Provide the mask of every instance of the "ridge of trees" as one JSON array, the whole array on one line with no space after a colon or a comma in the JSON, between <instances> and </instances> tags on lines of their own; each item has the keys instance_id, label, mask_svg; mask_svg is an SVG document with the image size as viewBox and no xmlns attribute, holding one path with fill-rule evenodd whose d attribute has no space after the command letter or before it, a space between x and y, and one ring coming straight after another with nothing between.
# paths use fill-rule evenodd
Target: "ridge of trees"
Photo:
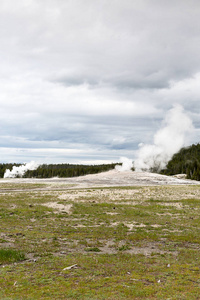
<instances>
[{"instance_id":1,"label":"ridge of trees","mask_svg":"<svg viewBox=\"0 0 200 300\"><path fill-rule=\"evenodd\" d=\"M182 174L186 174L188 179L196 180L200 181L200 144L198 143L199 144L194 144L188 147L184 148L181 149L178 153L174 154L172 158L168 163L166 167L166 168L161 171L161 174L168 175Z\"/></svg>"},{"instance_id":2,"label":"ridge of trees","mask_svg":"<svg viewBox=\"0 0 200 300\"><path fill-rule=\"evenodd\" d=\"M23 178L30 178L34 177L37 178L43 178L62 177L60 178L67 177L73 177L85 175L89 174L93 174L108 171L114 169L117 164L115 163L111 163L113 164L90 165L86 165L64 164L45 164L41 165L35 170L28 170L23 176ZM8 169L12 170L13 165L14 166L19 166L22 164L0 164L0 177L3 178L4 176L5 170Z\"/></svg>"}]
</instances>

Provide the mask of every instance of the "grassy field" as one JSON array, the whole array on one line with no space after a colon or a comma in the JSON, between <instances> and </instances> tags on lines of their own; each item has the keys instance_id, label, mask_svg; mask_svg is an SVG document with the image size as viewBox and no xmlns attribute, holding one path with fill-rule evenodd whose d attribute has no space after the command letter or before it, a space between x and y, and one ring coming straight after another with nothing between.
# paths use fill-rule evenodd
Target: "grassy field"
<instances>
[{"instance_id":1,"label":"grassy field","mask_svg":"<svg viewBox=\"0 0 200 300\"><path fill-rule=\"evenodd\" d=\"M170 186L78 189L72 188L60 191L58 187L48 189L48 185L32 184L10 184L3 183L0 188L0 299L4 300L35 299L99 299L169 299L200 299L200 221L199 217L200 203L200 186Z\"/></svg>"}]
</instances>

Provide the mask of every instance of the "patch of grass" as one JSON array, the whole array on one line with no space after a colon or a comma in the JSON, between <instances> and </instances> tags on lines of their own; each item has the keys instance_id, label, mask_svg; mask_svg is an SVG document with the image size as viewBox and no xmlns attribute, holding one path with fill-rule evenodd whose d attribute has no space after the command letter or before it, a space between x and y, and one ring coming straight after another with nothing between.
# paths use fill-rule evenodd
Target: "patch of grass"
<instances>
[{"instance_id":1,"label":"patch of grass","mask_svg":"<svg viewBox=\"0 0 200 300\"><path fill-rule=\"evenodd\" d=\"M91 247L83 249L87 252L101 252L101 250L97 247Z\"/></svg>"},{"instance_id":2,"label":"patch of grass","mask_svg":"<svg viewBox=\"0 0 200 300\"><path fill-rule=\"evenodd\" d=\"M127 237L128 240L133 242L144 241L159 241L160 239L159 235L155 232L148 232L145 230L140 228L138 229L134 232L130 233Z\"/></svg>"},{"instance_id":3,"label":"patch of grass","mask_svg":"<svg viewBox=\"0 0 200 300\"><path fill-rule=\"evenodd\" d=\"M17 262L25 260L25 254L23 252L13 249L0 249L0 263L3 264Z\"/></svg>"},{"instance_id":4,"label":"patch of grass","mask_svg":"<svg viewBox=\"0 0 200 300\"><path fill-rule=\"evenodd\" d=\"M0 186L0 190L28 190L26 189L30 190L34 189L43 188L47 187L47 184L37 183L38 184L32 183L24 183L26 184L18 183L1 183Z\"/></svg>"},{"instance_id":5,"label":"patch of grass","mask_svg":"<svg viewBox=\"0 0 200 300\"><path fill-rule=\"evenodd\" d=\"M119 251L124 251L132 249L131 248L129 244L125 244L127 245L123 245L118 248Z\"/></svg>"},{"instance_id":6,"label":"patch of grass","mask_svg":"<svg viewBox=\"0 0 200 300\"><path fill-rule=\"evenodd\" d=\"M197 228L195 232L188 231L190 232L186 231L184 232L182 231L183 232L176 234L178 233L171 233L167 235L167 238L172 241L183 242L195 243L200 244L200 233L198 229Z\"/></svg>"},{"instance_id":7,"label":"patch of grass","mask_svg":"<svg viewBox=\"0 0 200 300\"><path fill-rule=\"evenodd\" d=\"M179 201L185 205L189 205L191 207L200 207L200 199L184 199Z\"/></svg>"}]
</instances>

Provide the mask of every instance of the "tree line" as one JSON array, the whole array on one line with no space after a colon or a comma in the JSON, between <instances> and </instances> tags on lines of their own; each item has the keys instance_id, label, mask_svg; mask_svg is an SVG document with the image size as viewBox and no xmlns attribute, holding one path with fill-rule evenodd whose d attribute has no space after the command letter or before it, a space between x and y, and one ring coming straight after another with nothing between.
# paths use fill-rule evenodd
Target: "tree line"
<instances>
[{"instance_id":1,"label":"tree line","mask_svg":"<svg viewBox=\"0 0 200 300\"><path fill-rule=\"evenodd\" d=\"M186 148L182 148L178 153L176 153L168 163L165 169L161 171L162 174L169 175L182 174L186 174L188 179L196 180L200 181L200 144L198 143L199 144L194 144Z\"/></svg>"},{"instance_id":2,"label":"tree line","mask_svg":"<svg viewBox=\"0 0 200 300\"><path fill-rule=\"evenodd\" d=\"M117 164L115 163L111 163L113 164L90 165L86 165L64 164L43 164L39 166L36 170L28 170L23 176L23 178L42 178L63 177L72 177L98 173L108 171L112 169L114 169ZM20 164L0 164L0 177L3 178L4 176L5 170L8 169L12 170L13 165L14 166L20 166Z\"/></svg>"}]
</instances>

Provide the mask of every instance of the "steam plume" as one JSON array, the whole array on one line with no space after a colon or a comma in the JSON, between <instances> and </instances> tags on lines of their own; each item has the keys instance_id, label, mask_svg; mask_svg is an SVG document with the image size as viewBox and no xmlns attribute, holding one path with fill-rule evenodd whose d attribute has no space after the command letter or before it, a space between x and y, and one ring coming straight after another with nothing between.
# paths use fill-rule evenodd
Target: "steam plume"
<instances>
[{"instance_id":1,"label":"steam plume","mask_svg":"<svg viewBox=\"0 0 200 300\"><path fill-rule=\"evenodd\" d=\"M150 145L148 144L144 145L140 145L140 148L138 152L138 156L134 163L135 171L147 170L146 171L152 170L159 171L164 168L165 168L168 162L176 152L178 152L184 145L185 147L186 134L191 133L193 127L192 122L185 112L181 105L174 105L172 109L168 111L163 123L163 127L159 130L157 132L154 137L154 144Z\"/></svg>"},{"instance_id":2,"label":"steam plume","mask_svg":"<svg viewBox=\"0 0 200 300\"><path fill-rule=\"evenodd\" d=\"M39 164L33 161L31 161L31 162L24 165L18 166L20 167L13 166L12 170L6 169L5 173L4 174L4 178L9 178L22 177L25 173L26 171L30 170L34 170L38 168Z\"/></svg>"},{"instance_id":3,"label":"steam plume","mask_svg":"<svg viewBox=\"0 0 200 300\"><path fill-rule=\"evenodd\" d=\"M114 168L117 170L121 172L123 171L127 171L131 170L132 166L133 168L133 164L132 160L125 157L121 157L120 160L121 163L122 161L122 165L118 165Z\"/></svg>"}]
</instances>

